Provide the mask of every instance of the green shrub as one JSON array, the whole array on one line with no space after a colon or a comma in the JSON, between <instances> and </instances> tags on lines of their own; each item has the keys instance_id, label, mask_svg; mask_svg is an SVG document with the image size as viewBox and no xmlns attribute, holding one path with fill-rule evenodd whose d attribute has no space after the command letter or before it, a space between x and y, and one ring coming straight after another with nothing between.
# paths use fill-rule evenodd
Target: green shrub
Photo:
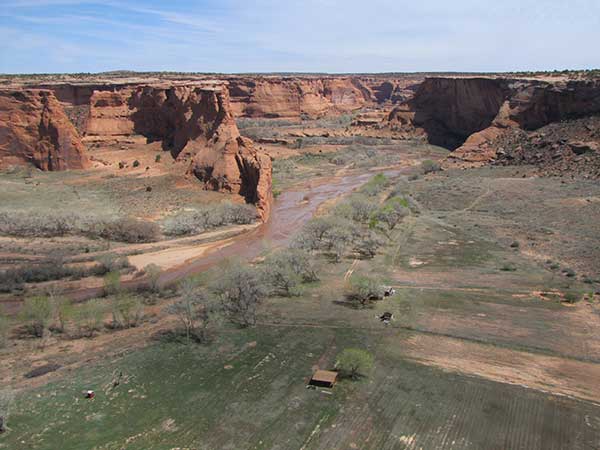
<instances>
[{"instance_id":1,"label":"green shrub","mask_svg":"<svg viewBox=\"0 0 600 450\"><path fill-rule=\"evenodd\" d=\"M22 320L25 322L28 330L33 336L42 338L45 331L48 327L52 318L52 307L48 297L44 296L36 296L25 299L20 315Z\"/></svg>"},{"instance_id":2,"label":"green shrub","mask_svg":"<svg viewBox=\"0 0 600 450\"><path fill-rule=\"evenodd\" d=\"M157 154L155 157L155 163L159 163L161 160L161 154Z\"/></svg>"},{"instance_id":3,"label":"green shrub","mask_svg":"<svg viewBox=\"0 0 600 450\"><path fill-rule=\"evenodd\" d=\"M344 350L338 355L335 366L339 372L341 377L356 379L366 376L372 368L374 364L374 356L366 350L354 348L349 348Z\"/></svg>"},{"instance_id":4,"label":"green shrub","mask_svg":"<svg viewBox=\"0 0 600 450\"><path fill-rule=\"evenodd\" d=\"M360 189L360 192L368 196L375 196L382 192L386 189L389 184L389 179L383 174L377 174L368 182Z\"/></svg>"},{"instance_id":5,"label":"green shrub","mask_svg":"<svg viewBox=\"0 0 600 450\"><path fill-rule=\"evenodd\" d=\"M0 348L2 348L6 346L8 341L8 337L10 328L10 323L7 317L5 317L0 311Z\"/></svg>"},{"instance_id":6,"label":"green shrub","mask_svg":"<svg viewBox=\"0 0 600 450\"><path fill-rule=\"evenodd\" d=\"M424 174L427 174L441 171L441 167L439 163L435 161L431 160L426 160L421 163L421 169Z\"/></svg>"},{"instance_id":7,"label":"green shrub","mask_svg":"<svg viewBox=\"0 0 600 450\"><path fill-rule=\"evenodd\" d=\"M130 328L139 325L143 317L143 306L139 298L125 293L120 293L112 298L112 319L113 317L112 326L115 328Z\"/></svg>"},{"instance_id":8,"label":"green shrub","mask_svg":"<svg viewBox=\"0 0 600 450\"><path fill-rule=\"evenodd\" d=\"M104 294L108 296L117 294L120 290L121 284L121 275L119 271L113 271L108 273L104 277Z\"/></svg>"},{"instance_id":9,"label":"green shrub","mask_svg":"<svg viewBox=\"0 0 600 450\"><path fill-rule=\"evenodd\" d=\"M501 271L509 272L513 272L517 270L515 266L512 264L508 263L504 263L500 268Z\"/></svg>"},{"instance_id":10,"label":"green shrub","mask_svg":"<svg viewBox=\"0 0 600 450\"><path fill-rule=\"evenodd\" d=\"M101 329L105 312L105 308L101 301L94 299L80 305L74 310L73 319L78 331L79 336L93 337L94 333Z\"/></svg>"},{"instance_id":11,"label":"green shrub","mask_svg":"<svg viewBox=\"0 0 600 450\"><path fill-rule=\"evenodd\" d=\"M346 296L351 300L358 301L361 305L365 306L372 301L383 298L384 293L384 289L379 280L375 278L367 276L355 275L350 278L350 279L346 289Z\"/></svg>"},{"instance_id":12,"label":"green shrub","mask_svg":"<svg viewBox=\"0 0 600 450\"><path fill-rule=\"evenodd\" d=\"M564 297L565 301L570 304L574 304L575 303L581 299L581 295L577 293L571 292L567 292Z\"/></svg>"},{"instance_id":13,"label":"green shrub","mask_svg":"<svg viewBox=\"0 0 600 450\"><path fill-rule=\"evenodd\" d=\"M141 163L137 160L135 160L132 165L132 167L137 168L135 167L139 167Z\"/></svg>"}]
</instances>

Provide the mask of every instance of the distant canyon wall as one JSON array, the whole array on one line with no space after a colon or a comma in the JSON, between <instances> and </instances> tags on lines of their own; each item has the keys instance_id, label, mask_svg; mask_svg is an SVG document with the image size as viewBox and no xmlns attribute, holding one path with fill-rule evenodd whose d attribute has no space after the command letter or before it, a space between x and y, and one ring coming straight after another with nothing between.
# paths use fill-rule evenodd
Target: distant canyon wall
<instances>
[{"instance_id":1,"label":"distant canyon wall","mask_svg":"<svg viewBox=\"0 0 600 450\"><path fill-rule=\"evenodd\" d=\"M551 123L588 116L600 113L600 81L551 81L518 79L474 77L470 78L428 78L420 86L413 98L395 107L387 118L387 125L394 131L425 137L430 143L454 150L448 161L478 165L495 158L496 149L490 144L508 129L535 130Z\"/></svg>"},{"instance_id":2,"label":"distant canyon wall","mask_svg":"<svg viewBox=\"0 0 600 450\"><path fill-rule=\"evenodd\" d=\"M297 118L303 116L314 118L331 114L351 112L366 107L389 103L397 103L411 97L422 78L396 78L348 76L347 77L264 77L232 78L228 79L230 93L234 115L241 117L272 118Z\"/></svg>"}]
</instances>

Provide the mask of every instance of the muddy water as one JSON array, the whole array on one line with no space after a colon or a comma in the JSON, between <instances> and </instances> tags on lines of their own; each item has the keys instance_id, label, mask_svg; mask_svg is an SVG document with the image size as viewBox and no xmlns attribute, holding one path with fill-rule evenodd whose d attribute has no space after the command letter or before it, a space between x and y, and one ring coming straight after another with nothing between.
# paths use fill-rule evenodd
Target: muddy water
<instances>
[{"instance_id":1,"label":"muddy water","mask_svg":"<svg viewBox=\"0 0 600 450\"><path fill-rule=\"evenodd\" d=\"M176 280L192 274L201 272L227 258L232 258L252 259L268 248L278 247L288 244L293 237L307 221L311 219L317 210L324 202L349 193L364 184L372 177L373 173L364 173L359 175L346 175L333 178L321 183L316 182L308 184L300 188L282 193L275 201L272 209L272 213L269 221L248 233L241 235L231 244L226 247L213 251L194 261L189 261L183 266L165 273L161 281L167 284Z\"/></svg>"},{"instance_id":2,"label":"muddy water","mask_svg":"<svg viewBox=\"0 0 600 450\"><path fill-rule=\"evenodd\" d=\"M301 228L315 213L323 203L349 193L366 183L375 174L383 172L387 175L396 175L402 171L394 168L394 170L372 170L368 172L359 174L350 172L320 181L310 181L294 189L284 192L275 200L269 221L247 233L242 234L232 240L230 244L220 248L216 247L197 259L188 261L183 265L165 272L159 282L166 286L190 275L200 273L214 266L227 258L251 259L259 255L267 248L285 246ZM82 301L102 295L103 288L99 287L82 289L67 294L75 301ZM11 314L19 309L20 300L3 302L4 309ZM145 282L138 280L133 280L121 283L124 288L135 288L140 286Z\"/></svg>"}]
</instances>

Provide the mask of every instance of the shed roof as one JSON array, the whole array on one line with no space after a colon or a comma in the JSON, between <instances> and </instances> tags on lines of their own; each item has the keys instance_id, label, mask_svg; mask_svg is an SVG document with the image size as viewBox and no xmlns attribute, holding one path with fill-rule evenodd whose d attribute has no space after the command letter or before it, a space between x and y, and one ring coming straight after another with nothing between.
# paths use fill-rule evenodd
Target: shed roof
<instances>
[{"instance_id":1,"label":"shed roof","mask_svg":"<svg viewBox=\"0 0 600 450\"><path fill-rule=\"evenodd\" d=\"M322 370L318 370L312 375L312 380L328 383L335 383L336 379L337 379L338 373L333 371Z\"/></svg>"}]
</instances>

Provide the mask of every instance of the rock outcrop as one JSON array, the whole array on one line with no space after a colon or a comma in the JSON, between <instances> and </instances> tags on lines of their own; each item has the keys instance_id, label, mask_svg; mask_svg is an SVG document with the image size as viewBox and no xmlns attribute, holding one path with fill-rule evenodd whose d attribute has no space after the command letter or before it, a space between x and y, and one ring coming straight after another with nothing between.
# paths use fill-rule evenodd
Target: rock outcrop
<instances>
[{"instance_id":1,"label":"rock outcrop","mask_svg":"<svg viewBox=\"0 0 600 450\"><path fill-rule=\"evenodd\" d=\"M170 151L174 158L191 158L190 173L194 174L209 189L242 195L248 203L255 204L262 218L268 218L272 201L271 184L272 162L267 155L258 152L251 140L241 137L231 111L228 92L225 86L204 87L190 86L178 86L163 88L149 86L136 89L128 101L130 108L134 111L131 115L134 131L153 140L158 139L162 141L163 149Z\"/></svg>"},{"instance_id":2,"label":"rock outcrop","mask_svg":"<svg viewBox=\"0 0 600 450\"><path fill-rule=\"evenodd\" d=\"M134 134L134 125L131 119L131 111L128 104L127 99L131 94L130 90L116 92L108 91L95 91L90 95L88 118L86 124L86 135L95 136L113 136L130 135Z\"/></svg>"},{"instance_id":3,"label":"rock outcrop","mask_svg":"<svg viewBox=\"0 0 600 450\"><path fill-rule=\"evenodd\" d=\"M43 170L56 170L81 169L88 166L88 160L83 146L77 131L66 115L62 106L50 90L25 89L23 90L0 90L0 167L15 165L32 164Z\"/></svg>"},{"instance_id":4,"label":"rock outcrop","mask_svg":"<svg viewBox=\"0 0 600 450\"><path fill-rule=\"evenodd\" d=\"M540 174L558 176L575 176L594 179L600 178L600 116L596 115L584 118L553 123L533 131L527 131L520 128L513 128L504 132L488 144L494 150L493 159L493 165L525 165L536 168Z\"/></svg>"},{"instance_id":5,"label":"rock outcrop","mask_svg":"<svg viewBox=\"0 0 600 450\"><path fill-rule=\"evenodd\" d=\"M170 152L174 159L190 161L189 173L197 177L207 189L242 195L248 202L256 205L262 219L268 218L271 204L271 160L267 155L259 152L250 140L241 137L231 110L228 92L224 84L195 83L191 84L151 85L129 88L116 92L93 92L90 102L90 116L88 122L88 135L102 136L141 135L152 141L160 141L163 149Z\"/></svg>"},{"instance_id":6,"label":"rock outcrop","mask_svg":"<svg viewBox=\"0 0 600 450\"><path fill-rule=\"evenodd\" d=\"M600 81L560 81L552 82L537 80L477 77L473 78L428 78L421 85L413 98L395 108L388 117L388 124L394 131L408 133L414 136L425 136L430 143L453 150L447 161L467 165L481 165L495 158L497 149L493 142L510 129L535 130L551 123L578 118L600 113Z\"/></svg>"}]
</instances>

